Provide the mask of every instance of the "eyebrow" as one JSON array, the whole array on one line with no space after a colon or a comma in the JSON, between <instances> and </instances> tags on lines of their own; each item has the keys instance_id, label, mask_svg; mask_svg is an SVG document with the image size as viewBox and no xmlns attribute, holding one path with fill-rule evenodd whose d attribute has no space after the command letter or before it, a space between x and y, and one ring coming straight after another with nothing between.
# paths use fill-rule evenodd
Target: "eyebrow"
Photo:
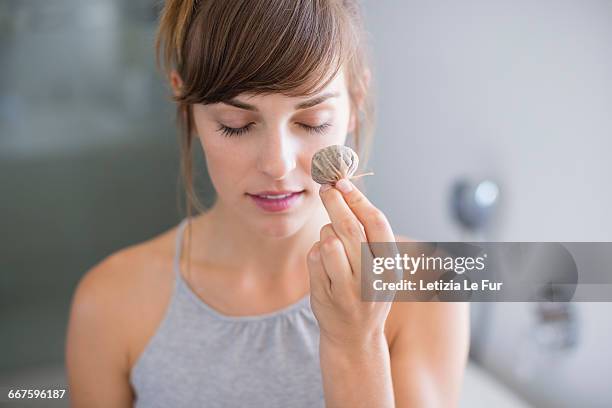
<instances>
[{"instance_id":1,"label":"eyebrow","mask_svg":"<svg viewBox=\"0 0 612 408\"><path fill-rule=\"evenodd\" d=\"M336 92L328 92L308 100L295 105L295 109L298 110L306 109L317 105L321 103L330 98L338 97L340 93ZM244 102L239 101L235 99L232 99L221 102L241 109L258 112L258 110L255 106Z\"/></svg>"}]
</instances>

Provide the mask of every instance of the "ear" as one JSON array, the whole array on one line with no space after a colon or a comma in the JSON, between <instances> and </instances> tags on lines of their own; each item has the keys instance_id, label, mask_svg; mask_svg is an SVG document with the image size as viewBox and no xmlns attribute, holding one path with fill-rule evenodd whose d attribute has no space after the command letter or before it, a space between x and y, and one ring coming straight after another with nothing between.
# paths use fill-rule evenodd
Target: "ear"
<instances>
[{"instance_id":1,"label":"ear","mask_svg":"<svg viewBox=\"0 0 612 408\"><path fill-rule=\"evenodd\" d=\"M358 111L362 109L364 102L366 94L369 89L371 77L371 72L367 67L359 79L360 84L356 88L357 90L354 95L355 105L351 107L351 111L350 115L348 131L350 133L354 131L356 126L357 120Z\"/></svg>"},{"instance_id":2,"label":"ear","mask_svg":"<svg viewBox=\"0 0 612 408\"><path fill-rule=\"evenodd\" d=\"M177 71L173 69L170 73L169 78L170 76L170 84L174 95L177 96L180 94L181 90L183 87L183 82L180 76Z\"/></svg>"}]
</instances>

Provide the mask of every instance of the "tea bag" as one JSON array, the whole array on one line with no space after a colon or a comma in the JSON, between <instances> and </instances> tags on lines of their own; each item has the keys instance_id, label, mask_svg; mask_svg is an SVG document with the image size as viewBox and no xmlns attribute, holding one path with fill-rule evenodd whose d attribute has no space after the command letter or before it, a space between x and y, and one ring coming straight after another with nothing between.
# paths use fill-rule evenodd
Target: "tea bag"
<instances>
[{"instance_id":1,"label":"tea bag","mask_svg":"<svg viewBox=\"0 0 612 408\"><path fill-rule=\"evenodd\" d=\"M359 161L357 154L350 147L342 145L330 145L316 152L312 157L311 170L312 179L319 184L334 184L339 180L343 178L352 179L356 179L365 176L375 174L371 172L353 176L358 167Z\"/></svg>"}]
</instances>

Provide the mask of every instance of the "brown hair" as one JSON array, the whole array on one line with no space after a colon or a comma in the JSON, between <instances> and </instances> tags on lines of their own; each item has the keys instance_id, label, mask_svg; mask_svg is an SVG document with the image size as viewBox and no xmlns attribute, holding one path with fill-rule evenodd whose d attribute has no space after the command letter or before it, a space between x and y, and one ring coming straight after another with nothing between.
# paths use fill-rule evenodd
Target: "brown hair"
<instances>
[{"instance_id":1,"label":"brown hair","mask_svg":"<svg viewBox=\"0 0 612 408\"><path fill-rule=\"evenodd\" d=\"M352 143L366 164L373 123L372 95L363 76L369 68L365 37L359 5L356 0L167 0L161 14L156 44L158 56L167 75L176 70L183 82L183 87L174 99L177 103L177 118L182 129L179 139L181 148L181 172L185 187L187 211L190 215L192 206L201 211L205 210L193 188L192 149L194 136L191 105L213 103L230 99L243 92L262 93L280 92L290 96L307 96L317 92L328 84L341 67L345 67L352 109L358 117Z\"/></svg>"},{"instance_id":2,"label":"brown hair","mask_svg":"<svg viewBox=\"0 0 612 408\"><path fill-rule=\"evenodd\" d=\"M358 0L166 0L161 14L156 44L158 60L169 78L175 69L184 84L174 99L177 103L177 118L182 131L179 136L181 152L181 173L184 186L187 215L191 218L192 207L205 212L193 186L193 130L192 105L214 103L230 99L244 92L259 94L279 92L289 96L307 96L317 93L331 81L340 68L345 70L351 107L357 118L353 135L353 146L361 156L363 165L367 162L373 124L372 93L368 91L366 76L369 71L367 46Z\"/></svg>"}]
</instances>

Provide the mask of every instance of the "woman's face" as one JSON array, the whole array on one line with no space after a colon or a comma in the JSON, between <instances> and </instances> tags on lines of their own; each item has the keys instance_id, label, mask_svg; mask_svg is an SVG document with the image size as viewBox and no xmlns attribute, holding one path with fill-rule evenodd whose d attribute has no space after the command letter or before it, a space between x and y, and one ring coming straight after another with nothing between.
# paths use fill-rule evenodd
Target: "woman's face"
<instances>
[{"instance_id":1,"label":"woman's face","mask_svg":"<svg viewBox=\"0 0 612 408\"><path fill-rule=\"evenodd\" d=\"M228 102L193 106L193 113L196 131L203 147L209 174L218 196L217 204L230 211L238 222L266 236L283 237L293 234L306 224L314 213L321 210L322 205L318 195L319 185L314 182L310 175L312 155L318 150L329 145L345 143L346 136L352 129L354 121L350 111L349 97L344 75L341 71L321 92L309 97L290 97L280 94L253 95L242 94Z\"/></svg>"}]
</instances>

